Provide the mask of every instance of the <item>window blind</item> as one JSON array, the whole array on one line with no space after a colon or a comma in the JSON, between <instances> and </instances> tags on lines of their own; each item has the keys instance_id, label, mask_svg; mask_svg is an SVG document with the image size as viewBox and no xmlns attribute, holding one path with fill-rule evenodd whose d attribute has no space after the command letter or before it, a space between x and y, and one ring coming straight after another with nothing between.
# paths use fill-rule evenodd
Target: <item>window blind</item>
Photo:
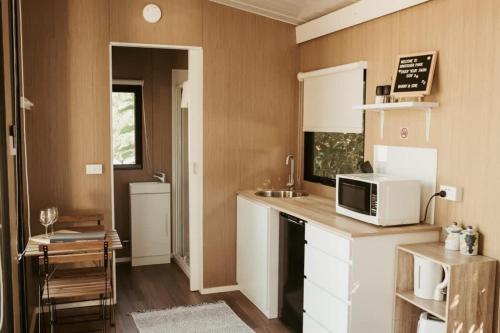
<instances>
[{"instance_id":1,"label":"window blind","mask_svg":"<svg viewBox=\"0 0 500 333\"><path fill-rule=\"evenodd\" d=\"M367 62L359 62L348 64L324 69L312 72L302 73L298 75L299 81L303 81L303 131L308 132L362 133L363 133L363 110L352 110L353 105L359 105L364 103L364 71L367 67Z\"/></svg>"}]
</instances>

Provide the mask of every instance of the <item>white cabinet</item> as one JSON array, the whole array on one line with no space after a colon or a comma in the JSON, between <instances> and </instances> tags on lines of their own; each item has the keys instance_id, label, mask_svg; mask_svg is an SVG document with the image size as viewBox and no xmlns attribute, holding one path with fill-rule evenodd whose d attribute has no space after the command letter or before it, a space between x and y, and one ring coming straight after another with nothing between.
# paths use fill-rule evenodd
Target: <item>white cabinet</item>
<instances>
[{"instance_id":1,"label":"white cabinet","mask_svg":"<svg viewBox=\"0 0 500 333\"><path fill-rule=\"evenodd\" d=\"M142 183L129 183L131 218L131 256L132 266L149 265L155 264L170 263L171 251L171 246L170 221L171 217L170 202L170 184L166 183L146 182Z\"/></svg>"},{"instance_id":2,"label":"white cabinet","mask_svg":"<svg viewBox=\"0 0 500 333\"><path fill-rule=\"evenodd\" d=\"M351 239L345 238L309 222L306 227L304 298L304 320L303 329L304 333L328 332L333 333L387 333L392 332L394 292L394 276L396 247L400 244L430 242L439 240L439 231L432 231L396 234L386 234L378 236L358 237Z\"/></svg>"},{"instance_id":3,"label":"white cabinet","mask_svg":"<svg viewBox=\"0 0 500 333\"><path fill-rule=\"evenodd\" d=\"M237 200L237 281L240 291L248 298L269 318L276 318L278 313L278 273L279 259L278 255L279 249L279 215L277 211L264 205L260 205L244 198L238 195Z\"/></svg>"},{"instance_id":4,"label":"white cabinet","mask_svg":"<svg viewBox=\"0 0 500 333\"><path fill-rule=\"evenodd\" d=\"M333 333L348 333L349 317L349 307L347 303L340 300L313 283L308 279L304 279L304 310L308 315Z\"/></svg>"},{"instance_id":5,"label":"white cabinet","mask_svg":"<svg viewBox=\"0 0 500 333\"><path fill-rule=\"evenodd\" d=\"M350 292L350 264L339 259L328 255L325 253L307 244L305 245L305 261L304 274L308 280L314 283L334 296L346 302L349 302Z\"/></svg>"},{"instance_id":6,"label":"white cabinet","mask_svg":"<svg viewBox=\"0 0 500 333\"><path fill-rule=\"evenodd\" d=\"M304 313L303 320L303 331L305 332L324 333L331 333L327 330L314 320L306 313Z\"/></svg>"}]
</instances>

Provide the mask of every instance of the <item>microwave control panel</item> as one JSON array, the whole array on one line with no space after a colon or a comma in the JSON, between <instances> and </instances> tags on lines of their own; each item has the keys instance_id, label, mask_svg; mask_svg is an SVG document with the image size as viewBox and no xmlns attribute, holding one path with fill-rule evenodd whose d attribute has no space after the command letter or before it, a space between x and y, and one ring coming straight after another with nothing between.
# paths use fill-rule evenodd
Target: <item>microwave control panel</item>
<instances>
[{"instance_id":1,"label":"microwave control panel","mask_svg":"<svg viewBox=\"0 0 500 333\"><path fill-rule=\"evenodd\" d=\"M378 203L377 196L377 185L372 183L371 188L370 209L370 215L373 216L377 216L377 207Z\"/></svg>"}]
</instances>

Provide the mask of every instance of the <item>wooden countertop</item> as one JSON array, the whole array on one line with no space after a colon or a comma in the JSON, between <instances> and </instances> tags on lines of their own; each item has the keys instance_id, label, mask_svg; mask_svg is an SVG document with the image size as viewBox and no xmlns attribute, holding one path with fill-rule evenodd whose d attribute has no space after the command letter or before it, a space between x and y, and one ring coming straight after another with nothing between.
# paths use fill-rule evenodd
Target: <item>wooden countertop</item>
<instances>
[{"instance_id":1,"label":"wooden countertop","mask_svg":"<svg viewBox=\"0 0 500 333\"><path fill-rule=\"evenodd\" d=\"M495 259L480 255L471 256L463 255L458 251L452 251L445 249L444 243L438 242L433 242L431 243L426 243L410 244L400 245L399 249L418 256L424 257L434 262L451 266L455 266L487 262L498 261Z\"/></svg>"},{"instance_id":2,"label":"wooden countertop","mask_svg":"<svg viewBox=\"0 0 500 333\"><path fill-rule=\"evenodd\" d=\"M351 238L375 236L419 232L440 231L441 227L423 223L414 225L386 227L381 227L358 221L348 217L336 214L335 205L334 200L314 195L310 195L306 197L291 198L272 198L262 197L255 195L256 190L238 191L238 195L253 201L305 220L311 223L320 225L344 237Z\"/></svg>"}]
</instances>

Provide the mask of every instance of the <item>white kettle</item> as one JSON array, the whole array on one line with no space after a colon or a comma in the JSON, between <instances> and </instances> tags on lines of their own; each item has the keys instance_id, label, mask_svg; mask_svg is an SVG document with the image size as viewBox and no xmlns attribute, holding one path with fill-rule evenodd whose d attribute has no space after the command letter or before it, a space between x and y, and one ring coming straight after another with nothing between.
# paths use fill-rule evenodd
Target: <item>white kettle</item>
<instances>
[{"instance_id":1,"label":"white kettle","mask_svg":"<svg viewBox=\"0 0 500 333\"><path fill-rule=\"evenodd\" d=\"M416 255L414 255L414 293L417 297L425 299L433 299L437 301L443 301L444 297L444 293L443 290L448 286L449 278L449 273L446 267L442 265ZM443 277L443 271L444 273L444 280Z\"/></svg>"}]
</instances>

